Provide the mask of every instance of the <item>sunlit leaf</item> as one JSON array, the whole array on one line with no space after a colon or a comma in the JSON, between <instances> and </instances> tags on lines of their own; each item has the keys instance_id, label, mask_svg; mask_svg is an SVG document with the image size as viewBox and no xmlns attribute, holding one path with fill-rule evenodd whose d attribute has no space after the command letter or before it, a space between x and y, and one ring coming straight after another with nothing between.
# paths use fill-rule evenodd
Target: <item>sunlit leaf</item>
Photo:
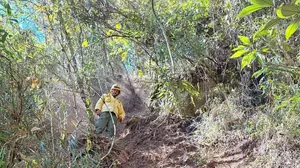
<instances>
[{"instance_id":1,"label":"sunlit leaf","mask_svg":"<svg viewBox=\"0 0 300 168\"><path fill-rule=\"evenodd\" d=\"M126 60L128 52L123 52L121 55L122 61Z\"/></svg>"},{"instance_id":2,"label":"sunlit leaf","mask_svg":"<svg viewBox=\"0 0 300 168\"><path fill-rule=\"evenodd\" d=\"M49 16L49 21L52 22L53 20L53 15L51 13Z\"/></svg>"},{"instance_id":3,"label":"sunlit leaf","mask_svg":"<svg viewBox=\"0 0 300 168\"><path fill-rule=\"evenodd\" d=\"M283 19L284 18L288 18L286 17L282 14L281 8L277 8L279 9L276 9L276 13L279 18Z\"/></svg>"},{"instance_id":4,"label":"sunlit leaf","mask_svg":"<svg viewBox=\"0 0 300 168\"><path fill-rule=\"evenodd\" d=\"M236 58L240 57L247 52L249 51L247 50L240 50L236 52L229 58Z\"/></svg>"},{"instance_id":5,"label":"sunlit leaf","mask_svg":"<svg viewBox=\"0 0 300 168\"><path fill-rule=\"evenodd\" d=\"M143 74L142 70L138 70L138 76L141 77L143 76Z\"/></svg>"},{"instance_id":6,"label":"sunlit leaf","mask_svg":"<svg viewBox=\"0 0 300 168\"><path fill-rule=\"evenodd\" d=\"M119 23L117 23L115 27L117 28L115 29L120 29L121 28L121 24Z\"/></svg>"},{"instance_id":7,"label":"sunlit leaf","mask_svg":"<svg viewBox=\"0 0 300 168\"><path fill-rule=\"evenodd\" d=\"M254 5L261 5L259 6L269 7L273 5L273 0L250 0L250 2Z\"/></svg>"},{"instance_id":8,"label":"sunlit leaf","mask_svg":"<svg viewBox=\"0 0 300 168\"><path fill-rule=\"evenodd\" d=\"M246 16L252 13L265 7L266 6L256 5L253 5L249 6L241 10L243 11L239 12L238 17L239 18Z\"/></svg>"},{"instance_id":9,"label":"sunlit leaf","mask_svg":"<svg viewBox=\"0 0 300 168\"><path fill-rule=\"evenodd\" d=\"M270 49L268 48L263 48L262 51L264 53L265 53Z\"/></svg>"},{"instance_id":10,"label":"sunlit leaf","mask_svg":"<svg viewBox=\"0 0 300 168\"><path fill-rule=\"evenodd\" d=\"M90 151L92 147L91 139L89 138L87 138L86 145L86 151Z\"/></svg>"},{"instance_id":11,"label":"sunlit leaf","mask_svg":"<svg viewBox=\"0 0 300 168\"><path fill-rule=\"evenodd\" d=\"M237 46L236 48L232 49L232 51L236 51L240 50L245 49L245 46L241 45Z\"/></svg>"},{"instance_id":12,"label":"sunlit leaf","mask_svg":"<svg viewBox=\"0 0 300 168\"><path fill-rule=\"evenodd\" d=\"M84 40L82 44L82 47L88 47L88 45L89 45L87 40Z\"/></svg>"},{"instance_id":13,"label":"sunlit leaf","mask_svg":"<svg viewBox=\"0 0 300 168\"><path fill-rule=\"evenodd\" d=\"M89 105L91 104L91 99L89 98L87 99L86 100L86 104Z\"/></svg>"},{"instance_id":14,"label":"sunlit leaf","mask_svg":"<svg viewBox=\"0 0 300 168\"><path fill-rule=\"evenodd\" d=\"M189 94L193 96L199 97L200 96L200 92L188 81L186 80L182 80L181 82L185 90L188 91Z\"/></svg>"},{"instance_id":15,"label":"sunlit leaf","mask_svg":"<svg viewBox=\"0 0 300 168\"><path fill-rule=\"evenodd\" d=\"M108 30L106 33L107 36L109 36L114 32L112 30Z\"/></svg>"},{"instance_id":16,"label":"sunlit leaf","mask_svg":"<svg viewBox=\"0 0 300 168\"><path fill-rule=\"evenodd\" d=\"M254 59L256 54L256 51L253 51L249 53L243 57L241 64L241 70L251 63Z\"/></svg>"},{"instance_id":17,"label":"sunlit leaf","mask_svg":"<svg viewBox=\"0 0 300 168\"><path fill-rule=\"evenodd\" d=\"M238 36L238 37L243 44L248 45L250 44L250 41L248 37L244 36Z\"/></svg>"},{"instance_id":18,"label":"sunlit leaf","mask_svg":"<svg viewBox=\"0 0 300 168\"><path fill-rule=\"evenodd\" d=\"M300 17L296 19L287 27L285 35L287 41L294 33L295 33L299 26L300 18Z\"/></svg>"}]
</instances>

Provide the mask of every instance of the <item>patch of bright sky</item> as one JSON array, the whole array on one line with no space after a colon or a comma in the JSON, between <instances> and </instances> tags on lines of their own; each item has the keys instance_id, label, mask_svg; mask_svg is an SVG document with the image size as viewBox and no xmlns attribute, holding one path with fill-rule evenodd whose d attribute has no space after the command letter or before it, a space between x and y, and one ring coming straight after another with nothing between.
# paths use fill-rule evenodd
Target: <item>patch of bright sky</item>
<instances>
[{"instance_id":1,"label":"patch of bright sky","mask_svg":"<svg viewBox=\"0 0 300 168\"><path fill-rule=\"evenodd\" d=\"M22 30L29 30L33 32L36 41L42 43L45 41L45 33L44 33L38 28L37 24L34 20L34 17L38 15L39 13L34 10L32 6L28 5L28 2L24 1L20 2L14 2L10 3L10 5L12 9L12 13L15 14L21 14L16 18L18 21L19 25ZM4 9L5 9L1 4L0 6L0 15L6 14ZM23 5L22 7L18 7L17 8L16 3L22 3Z\"/></svg>"}]
</instances>

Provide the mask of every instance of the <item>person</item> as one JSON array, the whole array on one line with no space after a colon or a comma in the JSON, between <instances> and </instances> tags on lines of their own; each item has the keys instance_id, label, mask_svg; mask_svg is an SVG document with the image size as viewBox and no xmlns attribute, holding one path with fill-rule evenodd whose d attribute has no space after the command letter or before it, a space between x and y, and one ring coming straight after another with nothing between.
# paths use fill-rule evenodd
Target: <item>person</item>
<instances>
[{"instance_id":1,"label":"person","mask_svg":"<svg viewBox=\"0 0 300 168\"><path fill-rule=\"evenodd\" d=\"M108 134L111 138L115 135L115 131L117 120L121 123L124 121L125 117L125 113L122 104L118 99L117 96L120 94L121 90L119 85L115 84L111 87L111 91L107 94L103 94L99 100L97 101L94 112L100 117L96 120L95 126L96 128L95 134L101 134L106 128L108 133Z\"/></svg>"}]
</instances>

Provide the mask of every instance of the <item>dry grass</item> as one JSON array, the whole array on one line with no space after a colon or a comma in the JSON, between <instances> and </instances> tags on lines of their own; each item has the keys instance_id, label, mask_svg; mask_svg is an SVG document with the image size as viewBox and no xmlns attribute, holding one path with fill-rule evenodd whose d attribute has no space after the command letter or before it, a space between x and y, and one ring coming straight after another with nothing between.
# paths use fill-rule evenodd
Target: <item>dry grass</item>
<instances>
[{"instance_id":1,"label":"dry grass","mask_svg":"<svg viewBox=\"0 0 300 168\"><path fill-rule=\"evenodd\" d=\"M296 167L299 165L300 151L300 140L290 130L294 130L297 125L297 117L291 118L287 113L281 113L281 116L276 115L272 112L270 107L266 108L262 111L259 107L246 108L240 104L242 104L241 94L237 92L234 92L226 97L225 101L221 101L217 99L208 102L208 111L201 114L201 121L193 124L196 129L192 138L199 147L199 154L197 159L200 165L205 165L209 167L210 164L217 167L227 166L236 167ZM245 142L250 142L254 144L248 146L244 149L240 147ZM281 118L282 124L278 124L277 118ZM231 155L226 155L229 153L234 153Z\"/></svg>"}]
</instances>

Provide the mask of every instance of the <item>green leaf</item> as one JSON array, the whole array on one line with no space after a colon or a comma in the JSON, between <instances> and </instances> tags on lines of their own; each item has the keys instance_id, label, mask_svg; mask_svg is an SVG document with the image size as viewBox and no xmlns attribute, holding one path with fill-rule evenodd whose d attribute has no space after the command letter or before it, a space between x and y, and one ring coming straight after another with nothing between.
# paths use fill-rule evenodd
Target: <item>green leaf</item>
<instances>
[{"instance_id":1,"label":"green leaf","mask_svg":"<svg viewBox=\"0 0 300 168\"><path fill-rule=\"evenodd\" d=\"M253 60L254 60L256 53L256 51L253 51L249 53L243 57L241 64L241 70L246 66L250 64L252 61Z\"/></svg>"},{"instance_id":2,"label":"green leaf","mask_svg":"<svg viewBox=\"0 0 300 168\"><path fill-rule=\"evenodd\" d=\"M274 19L270 20L266 25L265 24L262 30L263 31L267 30L279 23L279 21L282 19L279 18Z\"/></svg>"},{"instance_id":3,"label":"green leaf","mask_svg":"<svg viewBox=\"0 0 300 168\"><path fill-rule=\"evenodd\" d=\"M89 45L87 40L84 40L82 44L82 47L88 47L88 45Z\"/></svg>"},{"instance_id":4,"label":"green leaf","mask_svg":"<svg viewBox=\"0 0 300 168\"><path fill-rule=\"evenodd\" d=\"M261 69L257 71L251 76L255 78L256 78L260 76L261 74L265 73L265 69Z\"/></svg>"},{"instance_id":5,"label":"green leaf","mask_svg":"<svg viewBox=\"0 0 300 168\"><path fill-rule=\"evenodd\" d=\"M281 8L277 8L279 9L276 9L276 13L278 17L283 19L284 18L288 18L286 17L282 14Z\"/></svg>"},{"instance_id":6,"label":"green leaf","mask_svg":"<svg viewBox=\"0 0 300 168\"><path fill-rule=\"evenodd\" d=\"M247 52L249 51L247 50L240 50L236 52L229 58L236 58L240 57Z\"/></svg>"},{"instance_id":7,"label":"green leaf","mask_svg":"<svg viewBox=\"0 0 300 168\"><path fill-rule=\"evenodd\" d=\"M248 37L244 36L238 36L238 37L243 44L248 45L250 44L250 41Z\"/></svg>"},{"instance_id":8,"label":"green leaf","mask_svg":"<svg viewBox=\"0 0 300 168\"><path fill-rule=\"evenodd\" d=\"M115 27L117 28L115 29L120 29L121 28L121 24L119 23L117 23Z\"/></svg>"},{"instance_id":9,"label":"green leaf","mask_svg":"<svg viewBox=\"0 0 300 168\"><path fill-rule=\"evenodd\" d=\"M0 40L3 44L5 42L8 35L8 34L5 30L1 29L0 30L1 40Z\"/></svg>"},{"instance_id":10,"label":"green leaf","mask_svg":"<svg viewBox=\"0 0 300 168\"><path fill-rule=\"evenodd\" d=\"M5 7L7 11L7 14L10 16L12 14L12 10L8 2L7 4L6 2Z\"/></svg>"},{"instance_id":11,"label":"green leaf","mask_svg":"<svg viewBox=\"0 0 300 168\"><path fill-rule=\"evenodd\" d=\"M245 49L245 46L244 45L240 45L238 46L231 51L236 51L240 50Z\"/></svg>"},{"instance_id":12,"label":"green leaf","mask_svg":"<svg viewBox=\"0 0 300 168\"><path fill-rule=\"evenodd\" d=\"M280 10L282 15L285 17L290 17L296 14L300 13L300 7L294 4L285 4L287 5L283 5L279 10Z\"/></svg>"},{"instance_id":13,"label":"green leaf","mask_svg":"<svg viewBox=\"0 0 300 168\"><path fill-rule=\"evenodd\" d=\"M249 6L241 10L243 11L239 12L238 17L239 18L246 16L252 13L265 7L266 6L256 5L253 5Z\"/></svg>"},{"instance_id":14,"label":"green leaf","mask_svg":"<svg viewBox=\"0 0 300 168\"><path fill-rule=\"evenodd\" d=\"M187 92L193 96L199 97L200 96L200 92L188 81L186 80L182 80L181 83L183 87Z\"/></svg>"},{"instance_id":15,"label":"green leaf","mask_svg":"<svg viewBox=\"0 0 300 168\"><path fill-rule=\"evenodd\" d=\"M89 105L91 104L91 99L89 98L87 99L86 100L86 104Z\"/></svg>"},{"instance_id":16,"label":"green leaf","mask_svg":"<svg viewBox=\"0 0 300 168\"><path fill-rule=\"evenodd\" d=\"M49 22L52 22L53 20L53 15L51 14L47 17L49 18Z\"/></svg>"},{"instance_id":17,"label":"green leaf","mask_svg":"<svg viewBox=\"0 0 300 168\"><path fill-rule=\"evenodd\" d=\"M265 60L265 59L264 55L263 55L258 52L256 54L256 59L258 63L261 67L265 67L265 63L266 65Z\"/></svg>"},{"instance_id":18,"label":"green leaf","mask_svg":"<svg viewBox=\"0 0 300 168\"><path fill-rule=\"evenodd\" d=\"M14 22L19 23L17 19L16 19L10 18L12 19L8 19Z\"/></svg>"},{"instance_id":19,"label":"green leaf","mask_svg":"<svg viewBox=\"0 0 300 168\"><path fill-rule=\"evenodd\" d=\"M250 2L254 5L258 5L266 7L269 7L273 5L273 1L271 0L250 0Z\"/></svg>"},{"instance_id":20,"label":"green leaf","mask_svg":"<svg viewBox=\"0 0 300 168\"><path fill-rule=\"evenodd\" d=\"M264 53L265 53L270 49L268 48L263 48L262 51Z\"/></svg>"},{"instance_id":21,"label":"green leaf","mask_svg":"<svg viewBox=\"0 0 300 168\"><path fill-rule=\"evenodd\" d=\"M295 33L299 26L300 18L300 17L296 19L287 27L285 35L287 41L294 33Z\"/></svg>"},{"instance_id":22,"label":"green leaf","mask_svg":"<svg viewBox=\"0 0 300 168\"><path fill-rule=\"evenodd\" d=\"M138 76L141 77L143 76L143 74L142 70L138 70Z\"/></svg>"},{"instance_id":23,"label":"green leaf","mask_svg":"<svg viewBox=\"0 0 300 168\"><path fill-rule=\"evenodd\" d=\"M126 51L121 54L122 61L126 60L128 52Z\"/></svg>"},{"instance_id":24,"label":"green leaf","mask_svg":"<svg viewBox=\"0 0 300 168\"><path fill-rule=\"evenodd\" d=\"M267 23L259 28L259 29L255 34L254 32L253 38L256 39L256 38L266 34L268 33L266 31L268 30L277 24L278 24L281 19L282 18L275 18L277 19L273 19L271 20Z\"/></svg>"},{"instance_id":25,"label":"green leaf","mask_svg":"<svg viewBox=\"0 0 300 168\"><path fill-rule=\"evenodd\" d=\"M296 5L300 3L300 0L297 0L294 2Z\"/></svg>"}]
</instances>

